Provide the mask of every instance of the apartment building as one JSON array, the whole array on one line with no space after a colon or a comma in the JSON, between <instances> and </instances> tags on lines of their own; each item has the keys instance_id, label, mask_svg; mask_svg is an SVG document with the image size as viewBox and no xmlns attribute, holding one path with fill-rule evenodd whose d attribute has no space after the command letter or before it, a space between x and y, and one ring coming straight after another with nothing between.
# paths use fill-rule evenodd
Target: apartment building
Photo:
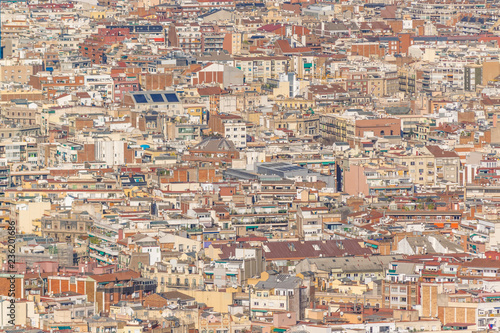
<instances>
[{"instance_id":1,"label":"apartment building","mask_svg":"<svg viewBox=\"0 0 500 333\"><path fill-rule=\"evenodd\" d=\"M199 23L174 23L169 26L168 34L168 38L170 45L176 47L180 47L184 52L191 53L199 53L203 51L202 44L202 35Z\"/></svg>"},{"instance_id":2,"label":"apartment building","mask_svg":"<svg viewBox=\"0 0 500 333\"><path fill-rule=\"evenodd\" d=\"M23 125L25 126L36 125L37 117L38 113L36 107L31 107L27 105L17 104L11 106L7 106L0 109L0 114L4 119L13 123L14 124Z\"/></svg>"},{"instance_id":3,"label":"apartment building","mask_svg":"<svg viewBox=\"0 0 500 333\"><path fill-rule=\"evenodd\" d=\"M254 287L250 289L250 308L254 311L270 312L285 311L293 311L297 314L299 318L303 318L305 314L305 309L311 296L311 290L307 284L308 282L297 276L283 274L279 274L271 272L263 272L259 279L250 279L248 283Z\"/></svg>"},{"instance_id":4,"label":"apartment building","mask_svg":"<svg viewBox=\"0 0 500 333\"><path fill-rule=\"evenodd\" d=\"M101 100L107 100L114 101L114 92L115 82L109 74L90 74L84 76L84 84L88 92L94 99Z\"/></svg>"},{"instance_id":5,"label":"apartment building","mask_svg":"<svg viewBox=\"0 0 500 333\"><path fill-rule=\"evenodd\" d=\"M30 76L34 74L34 66L30 65L14 64L6 64L1 66L0 75L0 81L21 83L25 84L29 82Z\"/></svg>"},{"instance_id":6,"label":"apartment building","mask_svg":"<svg viewBox=\"0 0 500 333\"><path fill-rule=\"evenodd\" d=\"M74 241L81 236L87 236L88 231L93 222L92 218L87 214L72 215L70 211L52 214L49 216L43 216L41 220L41 232L44 237L51 237L61 242L70 242Z\"/></svg>"},{"instance_id":7,"label":"apartment building","mask_svg":"<svg viewBox=\"0 0 500 333\"><path fill-rule=\"evenodd\" d=\"M433 185L435 178L435 159L433 155L426 150L416 150L411 153L404 153L390 152L387 154L389 158L393 159L394 163L407 167L411 178L414 183L422 185Z\"/></svg>"},{"instance_id":8,"label":"apartment building","mask_svg":"<svg viewBox=\"0 0 500 333\"><path fill-rule=\"evenodd\" d=\"M143 271L143 276L158 281L158 292L166 292L175 289L184 288L194 290L201 288L204 284L204 279L203 270L197 267L181 262L175 263L166 263L158 264L154 266L145 268Z\"/></svg>"},{"instance_id":9,"label":"apartment building","mask_svg":"<svg viewBox=\"0 0 500 333\"><path fill-rule=\"evenodd\" d=\"M306 207L299 207L297 213L297 228L298 236L305 240L319 240L323 239L323 222L322 215L328 213L328 209L325 207L312 208Z\"/></svg>"},{"instance_id":10,"label":"apartment building","mask_svg":"<svg viewBox=\"0 0 500 333\"><path fill-rule=\"evenodd\" d=\"M274 125L273 128L278 130L282 129L288 131L293 131L294 135L301 136L308 135L312 136L316 136L320 134L319 128L320 116L309 113L302 114L292 113L288 113L286 114L280 114L274 117L273 120Z\"/></svg>"},{"instance_id":11,"label":"apartment building","mask_svg":"<svg viewBox=\"0 0 500 333\"><path fill-rule=\"evenodd\" d=\"M246 83L250 83L256 81L265 82L269 79L277 79L281 73L286 73L288 70L288 57L282 56L241 56L234 58L234 67L235 67L243 71Z\"/></svg>"},{"instance_id":12,"label":"apartment building","mask_svg":"<svg viewBox=\"0 0 500 333\"><path fill-rule=\"evenodd\" d=\"M383 280L381 289L382 291L382 302L381 306L384 308L407 310L412 309L416 306L420 304L420 285L415 282L410 282L402 283L387 281Z\"/></svg>"},{"instance_id":13,"label":"apartment building","mask_svg":"<svg viewBox=\"0 0 500 333\"><path fill-rule=\"evenodd\" d=\"M465 81L465 68L466 62L457 61L459 62L440 63L428 66L423 70L423 77L422 86L424 90L429 92L434 91L459 90L463 90ZM469 86L470 84L470 77L469 79Z\"/></svg>"},{"instance_id":14,"label":"apartment building","mask_svg":"<svg viewBox=\"0 0 500 333\"><path fill-rule=\"evenodd\" d=\"M228 140L232 141L236 148L242 148L246 147L246 134L247 136L246 127L246 123L242 117L236 115L228 114L215 114L210 116L208 125L212 132L220 134Z\"/></svg>"},{"instance_id":15,"label":"apartment building","mask_svg":"<svg viewBox=\"0 0 500 333\"><path fill-rule=\"evenodd\" d=\"M427 146L426 148L434 157L435 161L434 176L435 176L434 181L436 184L440 183L459 184L460 157L456 152L452 151L448 151L444 150L437 146Z\"/></svg>"}]
</instances>

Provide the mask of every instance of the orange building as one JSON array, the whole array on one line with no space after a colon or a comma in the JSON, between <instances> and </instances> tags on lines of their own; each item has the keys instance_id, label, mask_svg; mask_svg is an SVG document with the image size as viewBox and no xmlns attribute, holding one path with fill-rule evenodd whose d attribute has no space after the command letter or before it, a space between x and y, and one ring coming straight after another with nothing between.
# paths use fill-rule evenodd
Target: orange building
<instances>
[{"instance_id":1,"label":"orange building","mask_svg":"<svg viewBox=\"0 0 500 333\"><path fill-rule=\"evenodd\" d=\"M385 56L385 51L386 49L381 46L379 42L363 42L359 43L353 43L351 46L351 54L356 54L365 57L377 56L381 58L381 57Z\"/></svg>"},{"instance_id":2,"label":"orange building","mask_svg":"<svg viewBox=\"0 0 500 333\"><path fill-rule=\"evenodd\" d=\"M24 275L18 274L14 274L2 273L0 276L0 296L20 298L24 298Z\"/></svg>"},{"instance_id":3,"label":"orange building","mask_svg":"<svg viewBox=\"0 0 500 333\"><path fill-rule=\"evenodd\" d=\"M157 283L153 280L140 278L140 273L132 271L123 271L115 273L87 276L78 276L60 275L48 277L48 293L53 294L71 291L87 295L88 302L96 302L98 312L102 311L109 312L110 306L121 301L129 301L142 302L145 296L149 295L156 292Z\"/></svg>"}]
</instances>

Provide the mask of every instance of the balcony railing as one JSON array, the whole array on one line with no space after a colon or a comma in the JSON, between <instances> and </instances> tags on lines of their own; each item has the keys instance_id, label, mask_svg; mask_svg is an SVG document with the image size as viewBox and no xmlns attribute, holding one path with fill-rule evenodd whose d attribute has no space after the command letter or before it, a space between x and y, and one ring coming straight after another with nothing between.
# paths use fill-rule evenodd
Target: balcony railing
<instances>
[{"instance_id":1,"label":"balcony railing","mask_svg":"<svg viewBox=\"0 0 500 333\"><path fill-rule=\"evenodd\" d=\"M119 252L119 248L114 246L112 247L102 247L94 244L90 244L89 247L91 249L108 254L114 256L118 256Z\"/></svg>"},{"instance_id":2,"label":"balcony railing","mask_svg":"<svg viewBox=\"0 0 500 333\"><path fill-rule=\"evenodd\" d=\"M111 264L116 264L117 262L117 260L115 259L108 258L104 256L100 255L96 253L89 253L89 256L98 260Z\"/></svg>"}]
</instances>

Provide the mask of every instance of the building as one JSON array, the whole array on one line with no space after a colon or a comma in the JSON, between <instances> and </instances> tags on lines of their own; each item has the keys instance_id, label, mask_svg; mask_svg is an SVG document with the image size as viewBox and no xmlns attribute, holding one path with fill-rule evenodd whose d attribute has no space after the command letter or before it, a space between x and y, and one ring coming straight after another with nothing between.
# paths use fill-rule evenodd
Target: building
<instances>
[{"instance_id":1,"label":"building","mask_svg":"<svg viewBox=\"0 0 500 333\"><path fill-rule=\"evenodd\" d=\"M197 85L217 83L221 84L225 88L226 88L232 85L242 85L244 77L242 71L236 68L230 66L217 64L211 64L195 72L191 78L191 82L193 85Z\"/></svg>"},{"instance_id":2,"label":"building","mask_svg":"<svg viewBox=\"0 0 500 333\"><path fill-rule=\"evenodd\" d=\"M233 142L236 148L242 148L246 147L247 137L246 127L246 123L242 117L236 115L228 114L212 114L209 118L208 125L210 129L213 133L217 133L221 135L227 139Z\"/></svg>"},{"instance_id":3,"label":"building","mask_svg":"<svg viewBox=\"0 0 500 333\"><path fill-rule=\"evenodd\" d=\"M256 81L264 82L270 79L277 79L280 74L288 72L288 57L282 56L238 56L234 58L234 66L242 71L244 75L244 82L249 83Z\"/></svg>"}]
</instances>

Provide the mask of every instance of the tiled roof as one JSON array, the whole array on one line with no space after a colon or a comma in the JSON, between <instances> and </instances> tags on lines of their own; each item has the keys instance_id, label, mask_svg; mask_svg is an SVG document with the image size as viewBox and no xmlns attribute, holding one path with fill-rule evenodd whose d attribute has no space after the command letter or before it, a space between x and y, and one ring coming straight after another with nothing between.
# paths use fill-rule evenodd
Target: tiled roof
<instances>
[{"instance_id":1,"label":"tiled roof","mask_svg":"<svg viewBox=\"0 0 500 333\"><path fill-rule=\"evenodd\" d=\"M268 242L264 244L264 254L267 260L279 260L294 259L326 257L341 257L345 255L363 255L372 253L370 249L364 248L361 247L357 240L346 239L337 241L332 240L326 241L312 241L272 242Z\"/></svg>"},{"instance_id":2,"label":"tiled roof","mask_svg":"<svg viewBox=\"0 0 500 333\"><path fill-rule=\"evenodd\" d=\"M140 273L130 270L125 270L127 271L122 271L114 273L108 274L93 275L91 276L90 277L99 283L107 282L122 281L128 281L132 279L138 278L140 277Z\"/></svg>"}]
</instances>

